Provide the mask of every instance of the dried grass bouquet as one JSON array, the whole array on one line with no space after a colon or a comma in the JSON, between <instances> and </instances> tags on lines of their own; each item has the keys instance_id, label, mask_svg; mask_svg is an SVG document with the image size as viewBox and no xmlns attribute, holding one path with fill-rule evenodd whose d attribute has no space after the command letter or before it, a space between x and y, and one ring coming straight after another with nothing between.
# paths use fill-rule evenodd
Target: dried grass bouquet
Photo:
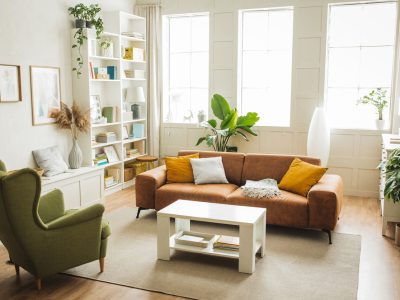
<instances>
[{"instance_id":1,"label":"dried grass bouquet","mask_svg":"<svg viewBox=\"0 0 400 300\"><path fill-rule=\"evenodd\" d=\"M75 101L70 109L66 103L61 102L61 108L57 113L53 113L52 117L56 120L55 122L60 129L66 129L71 130L72 135L73 139L77 139L79 132L85 133L89 131L90 125L90 113L89 115L90 110L83 112Z\"/></svg>"}]
</instances>

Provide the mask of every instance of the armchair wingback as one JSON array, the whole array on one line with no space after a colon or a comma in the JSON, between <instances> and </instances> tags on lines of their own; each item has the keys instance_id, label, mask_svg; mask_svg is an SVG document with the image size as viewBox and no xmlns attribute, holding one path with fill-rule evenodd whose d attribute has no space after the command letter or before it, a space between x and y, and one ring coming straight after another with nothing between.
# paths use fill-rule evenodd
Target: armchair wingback
<instances>
[{"instance_id":1,"label":"armchair wingback","mask_svg":"<svg viewBox=\"0 0 400 300\"><path fill-rule=\"evenodd\" d=\"M107 222L102 220L104 209L103 205L97 204L81 210L65 211L62 191L55 190L41 197L40 198L41 188L40 178L35 171L28 169L23 169L10 174L0 172L0 239L8 250L11 260L16 266L17 275L20 266L35 276L38 289L41 289L41 278L45 277L70 268L96 260L100 260L100 267L103 271L108 236L110 232Z\"/></svg>"}]
</instances>

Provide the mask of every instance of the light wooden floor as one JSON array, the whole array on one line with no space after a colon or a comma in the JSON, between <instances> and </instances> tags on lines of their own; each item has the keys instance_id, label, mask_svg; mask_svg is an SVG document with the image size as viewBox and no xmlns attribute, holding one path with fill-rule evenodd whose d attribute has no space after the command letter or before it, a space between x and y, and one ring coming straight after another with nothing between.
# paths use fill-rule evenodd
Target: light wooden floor
<instances>
[{"instance_id":1,"label":"light wooden floor","mask_svg":"<svg viewBox=\"0 0 400 300\"><path fill-rule=\"evenodd\" d=\"M393 240L381 236L381 221L377 199L350 197L346 197L340 220L336 228L335 232L358 234L362 236L362 244L360 268L358 299L371 299L388 300L400 299L400 249L394 246ZM58 274L44 280L42 291L35 291L34 278L22 269L19 281L15 275L14 266L5 263L8 258L6 250L1 245L0 252L0 271L0 299L136 299L177 299L176 297L110 284ZM124 206L135 206L134 189L128 189L106 197L106 211L111 211ZM393 226L388 233L393 233Z\"/></svg>"}]
</instances>

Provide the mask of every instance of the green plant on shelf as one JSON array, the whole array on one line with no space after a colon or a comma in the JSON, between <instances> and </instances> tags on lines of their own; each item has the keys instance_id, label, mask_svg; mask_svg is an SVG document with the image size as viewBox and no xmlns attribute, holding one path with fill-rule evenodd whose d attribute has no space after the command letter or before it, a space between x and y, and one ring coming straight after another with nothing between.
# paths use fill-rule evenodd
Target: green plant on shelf
<instances>
[{"instance_id":1,"label":"green plant on shelf","mask_svg":"<svg viewBox=\"0 0 400 300\"><path fill-rule=\"evenodd\" d=\"M98 4L92 4L88 6L80 3L72 7L68 7L69 14L73 16L77 20L82 20L86 21L87 27L90 28L94 26L96 33L96 39L100 39L101 35L104 30L104 24L102 18L98 17L99 12L100 13L101 9ZM71 71L76 72L78 79L82 73L82 68L84 64L83 57L81 52L81 48L85 42L88 38L85 33L84 28L80 27L82 28L78 28L74 35L74 42L72 48L77 50L78 54L76 60L76 65Z\"/></svg>"}]
</instances>

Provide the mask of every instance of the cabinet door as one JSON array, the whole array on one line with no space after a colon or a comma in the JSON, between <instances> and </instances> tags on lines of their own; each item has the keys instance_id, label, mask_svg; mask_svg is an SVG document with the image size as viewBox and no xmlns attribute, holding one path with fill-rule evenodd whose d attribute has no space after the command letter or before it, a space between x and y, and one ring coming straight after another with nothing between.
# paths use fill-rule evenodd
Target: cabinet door
<instances>
[{"instance_id":1,"label":"cabinet door","mask_svg":"<svg viewBox=\"0 0 400 300\"><path fill-rule=\"evenodd\" d=\"M102 186L101 187L102 178L100 174L96 174L96 175L86 178L80 180L81 200L81 204L82 206L86 206L92 204L96 202L101 202L102 198L101 192Z\"/></svg>"},{"instance_id":2,"label":"cabinet door","mask_svg":"<svg viewBox=\"0 0 400 300\"><path fill-rule=\"evenodd\" d=\"M80 206L80 189L79 182L74 182L69 184L58 187L58 188L63 192L64 196L65 209L72 209L79 208Z\"/></svg>"}]
</instances>

